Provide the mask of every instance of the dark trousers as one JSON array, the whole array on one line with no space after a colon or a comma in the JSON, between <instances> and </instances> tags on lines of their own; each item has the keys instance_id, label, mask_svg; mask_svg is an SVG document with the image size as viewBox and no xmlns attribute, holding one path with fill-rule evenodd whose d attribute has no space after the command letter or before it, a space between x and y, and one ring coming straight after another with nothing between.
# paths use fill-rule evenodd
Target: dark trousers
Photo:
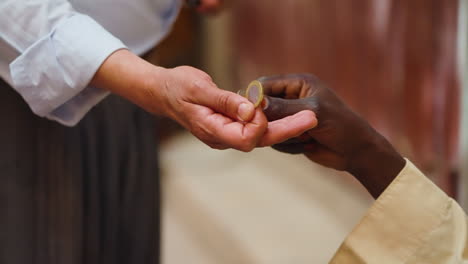
<instances>
[{"instance_id":1,"label":"dark trousers","mask_svg":"<svg viewBox=\"0 0 468 264\"><path fill-rule=\"evenodd\" d=\"M159 191L155 127L153 117L118 97L110 96L93 109L76 127L68 128L49 120L35 116L17 93L0 78L0 264L73 264L77 263L96 264L150 264L158 263L159 253Z\"/></svg>"}]
</instances>

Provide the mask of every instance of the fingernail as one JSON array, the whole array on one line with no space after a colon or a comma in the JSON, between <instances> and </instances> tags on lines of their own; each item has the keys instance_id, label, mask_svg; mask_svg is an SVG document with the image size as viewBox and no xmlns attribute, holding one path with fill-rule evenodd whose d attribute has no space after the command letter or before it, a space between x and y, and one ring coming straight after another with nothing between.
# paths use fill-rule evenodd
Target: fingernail
<instances>
[{"instance_id":1,"label":"fingernail","mask_svg":"<svg viewBox=\"0 0 468 264\"><path fill-rule=\"evenodd\" d=\"M238 112L237 114L239 119L242 121L246 122L251 120L252 119L254 110L253 105L245 103L241 103L238 108Z\"/></svg>"}]
</instances>

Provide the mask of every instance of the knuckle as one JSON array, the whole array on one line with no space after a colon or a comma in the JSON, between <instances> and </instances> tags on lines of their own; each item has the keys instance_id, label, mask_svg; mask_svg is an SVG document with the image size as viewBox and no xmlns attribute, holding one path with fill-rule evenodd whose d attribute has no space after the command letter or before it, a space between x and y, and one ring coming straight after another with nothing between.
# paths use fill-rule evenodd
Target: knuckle
<instances>
[{"instance_id":1,"label":"knuckle","mask_svg":"<svg viewBox=\"0 0 468 264\"><path fill-rule=\"evenodd\" d=\"M217 98L217 104L219 108L220 111L225 112L228 110L228 107L230 99L230 95L228 93L224 93L224 91L222 94L221 92Z\"/></svg>"},{"instance_id":2,"label":"knuckle","mask_svg":"<svg viewBox=\"0 0 468 264\"><path fill-rule=\"evenodd\" d=\"M253 137L248 137L247 139L246 137L238 147L238 149L244 152L250 152L255 148L256 144L256 142Z\"/></svg>"},{"instance_id":3,"label":"knuckle","mask_svg":"<svg viewBox=\"0 0 468 264\"><path fill-rule=\"evenodd\" d=\"M196 94L198 90L202 87L200 83L197 81L192 81L194 82L190 82L187 87L187 92L191 95L192 95Z\"/></svg>"},{"instance_id":4,"label":"knuckle","mask_svg":"<svg viewBox=\"0 0 468 264\"><path fill-rule=\"evenodd\" d=\"M249 145L245 144L241 146L237 149L243 152L248 153L252 151L253 151L254 147L253 145L247 144Z\"/></svg>"},{"instance_id":5,"label":"knuckle","mask_svg":"<svg viewBox=\"0 0 468 264\"><path fill-rule=\"evenodd\" d=\"M200 77L202 79L208 82L212 82L213 81L211 76L205 72L203 71L199 71Z\"/></svg>"},{"instance_id":6,"label":"knuckle","mask_svg":"<svg viewBox=\"0 0 468 264\"><path fill-rule=\"evenodd\" d=\"M192 67L185 65L181 65L183 66L179 66L175 68L175 69L183 71L192 71L193 69Z\"/></svg>"},{"instance_id":7,"label":"knuckle","mask_svg":"<svg viewBox=\"0 0 468 264\"><path fill-rule=\"evenodd\" d=\"M211 149L218 150L222 150L224 149L221 145L213 143L206 143Z\"/></svg>"},{"instance_id":8,"label":"knuckle","mask_svg":"<svg viewBox=\"0 0 468 264\"><path fill-rule=\"evenodd\" d=\"M224 145L220 144L216 144L214 148L212 149L220 150L224 150L228 149L228 147Z\"/></svg>"},{"instance_id":9,"label":"knuckle","mask_svg":"<svg viewBox=\"0 0 468 264\"><path fill-rule=\"evenodd\" d=\"M244 151L244 152L248 153L253 151L255 149L254 145L250 145L252 146L248 146Z\"/></svg>"},{"instance_id":10,"label":"knuckle","mask_svg":"<svg viewBox=\"0 0 468 264\"><path fill-rule=\"evenodd\" d=\"M208 89L212 87L212 86L209 82L202 78L196 78L189 84L188 91L189 93L194 94L200 93L203 91L207 92L206 91L206 89Z\"/></svg>"}]
</instances>

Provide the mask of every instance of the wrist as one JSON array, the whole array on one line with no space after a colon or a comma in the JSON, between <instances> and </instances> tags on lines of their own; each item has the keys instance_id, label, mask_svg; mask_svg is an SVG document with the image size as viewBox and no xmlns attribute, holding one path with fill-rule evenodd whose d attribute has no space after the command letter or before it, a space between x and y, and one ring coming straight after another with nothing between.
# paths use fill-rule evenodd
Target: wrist
<instances>
[{"instance_id":1,"label":"wrist","mask_svg":"<svg viewBox=\"0 0 468 264\"><path fill-rule=\"evenodd\" d=\"M90 85L109 91L122 97L140 106L146 110L153 113L158 113L158 109L153 109L157 104L160 97L158 93L160 84L156 80L162 76L161 72L163 68L157 67L151 64L127 50L123 49L115 52L106 59L96 73L91 81Z\"/></svg>"},{"instance_id":2,"label":"wrist","mask_svg":"<svg viewBox=\"0 0 468 264\"><path fill-rule=\"evenodd\" d=\"M152 65L148 63L150 66L145 74L141 76L139 81L140 85L136 90L138 90L139 98L139 103L137 103L148 111L154 114L168 116L170 115L167 112L169 102L163 98L167 98L166 84L168 83L168 79L169 69Z\"/></svg>"},{"instance_id":3,"label":"wrist","mask_svg":"<svg viewBox=\"0 0 468 264\"><path fill-rule=\"evenodd\" d=\"M404 167L406 163L405 159L401 156L385 138L376 132L375 132L377 136L373 139L362 149L353 158L350 162L351 165L348 171L357 179L358 179L374 198L378 198L382 192L386 189L397 176Z\"/></svg>"}]
</instances>

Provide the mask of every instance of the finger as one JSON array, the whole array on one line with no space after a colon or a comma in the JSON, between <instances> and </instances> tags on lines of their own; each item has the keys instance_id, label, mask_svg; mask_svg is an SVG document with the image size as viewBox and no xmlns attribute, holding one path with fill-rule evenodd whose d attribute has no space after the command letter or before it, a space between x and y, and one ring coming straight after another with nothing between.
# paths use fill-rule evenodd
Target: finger
<instances>
[{"instance_id":1,"label":"finger","mask_svg":"<svg viewBox=\"0 0 468 264\"><path fill-rule=\"evenodd\" d=\"M310 137L306 132L299 136L300 137L295 137L287 140L281 143L273 145L272 148L281 152L292 154L298 154L303 153L307 151L311 151L312 147L316 144L318 144L317 141Z\"/></svg>"},{"instance_id":2,"label":"finger","mask_svg":"<svg viewBox=\"0 0 468 264\"><path fill-rule=\"evenodd\" d=\"M302 111L291 116L286 117L269 123L268 128L261 141L260 142L259 147L268 146L274 145L285 141L291 138L299 136L305 132L317 126L318 122L314 113L314 112L306 110L308 111Z\"/></svg>"},{"instance_id":3,"label":"finger","mask_svg":"<svg viewBox=\"0 0 468 264\"><path fill-rule=\"evenodd\" d=\"M216 142L217 147L224 146L247 152L251 151L254 148L265 133L268 124L266 118L260 110L257 110L253 119L248 123L243 123L237 122L218 113L213 113L204 119L202 126L204 126L212 141Z\"/></svg>"},{"instance_id":4,"label":"finger","mask_svg":"<svg viewBox=\"0 0 468 264\"><path fill-rule=\"evenodd\" d=\"M310 74L288 74L286 75L280 75L274 76L262 77L258 79L262 84L264 89L265 94L268 95L289 99L295 99L305 97L302 93L304 93L306 89L303 89L305 79L306 80L317 78Z\"/></svg>"},{"instance_id":5,"label":"finger","mask_svg":"<svg viewBox=\"0 0 468 264\"><path fill-rule=\"evenodd\" d=\"M269 125L267 119L262 110L258 109L256 109L254 118L253 118L251 122L245 124L244 130L244 134L249 145L252 149L256 147L262 139L267 131Z\"/></svg>"},{"instance_id":6,"label":"finger","mask_svg":"<svg viewBox=\"0 0 468 264\"><path fill-rule=\"evenodd\" d=\"M307 132L306 132L301 135L296 137L291 138L279 144L307 144L311 143L316 142L313 138L309 136Z\"/></svg>"},{"instance_id":7,"label":"finger","mask_svg":"<svg viewBox=\"0 0 468 264\"><path fill-rule=\"evenodd\" d=\"M281 144L276 144L271 147L276 150L284 153L295 154L299 154L304 153L304 144L298 143L279 143Z\"/></svg>"},{"instance_id":8,"label":"finger","mask_svg":"<svg viewBox=\"0 0 468 264\"><path fill-rule=\"evenodd\" d=\"M213 84L205 84L206 87L200 87L200 90L204 92L203 94L198 94L194 95L193 101L198 104L209 107L215 112L220 113L238 121L247 122L251 121L255 113L255 109L253 104L245 98L239 95L232 92L223 90L218 88Z\"/></svg>"},{"instance_id":9,"label":"finger","mask_svg":"<svg viewBox=\"0 0 468 264\"><path fill-rule=\"evenodd\" d=\"M222 144L218 143L214 143L204 142L206 144L211 148L213 149L220 150L225 150L229 148L227 145Z\"/></svg>"},{"instance_id":10,"label":"finger","mask_svg":"<svg viewBox=\"0 0 468 264\"><path fill-rule=\"evenodd\" d=\"M318 110L318 105L317 101L312 98L294 99L284 99L272 97L266 97L265 101L266 103L264 108L264 112L268 120L271 121L278 120L297 113L304 110L309 110L317 113L319 109Z\"/></svg>"}]
</instances>

